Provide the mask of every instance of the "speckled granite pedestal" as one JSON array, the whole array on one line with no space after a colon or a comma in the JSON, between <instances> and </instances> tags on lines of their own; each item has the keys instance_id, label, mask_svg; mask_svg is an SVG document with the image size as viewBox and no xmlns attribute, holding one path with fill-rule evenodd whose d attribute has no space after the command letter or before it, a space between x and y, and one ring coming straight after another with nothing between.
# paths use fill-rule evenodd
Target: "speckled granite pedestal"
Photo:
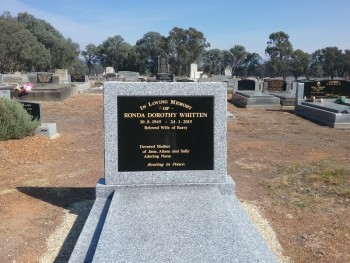
<instances>
[{"instance_id":1,"label":"speckled granite pedestal","mask_svg":"<svg viewBox=\"0 0 350 263\"><path fill-rule=\"evenodd\" d=\"M219 83L127 83L107 82L104 87L105 151L105 177L100 180L96 187L96 200L71 256L70 262L187 262L276 262L275 258L241 206L234 193L234 183L226 172L226 87ZM134 99L142 101L146 96L151 96L148 102L133 108ZM144 153L144 147L152 148L153 160L145 159L148 150ZM137 137L121 130L134 126ZM147 116L155 116L154 112L171 114L160 114L160 119L147 119ZM162 156L163 146L169 148L170 153ZM126 98L133 97L126 106L120 104ZM163 132L161 126L156 125L169 126L169 132ZM179 117L182 115L193 116L184 120ZM133 163L126 166L120 160ZM196 97L207 97L204 100L200 99L196 102ZM127 148L119 147L126 141ZM132 153L135 158L124 158ZM201 147L201 151L196 151L194 147ZM158 164L150 168L147 164ZM128 112L120 112L127 107ZM164 138L164 145L159 144ZM170 115L170 119L163 117Z\"/></svg>"}]
</instances>

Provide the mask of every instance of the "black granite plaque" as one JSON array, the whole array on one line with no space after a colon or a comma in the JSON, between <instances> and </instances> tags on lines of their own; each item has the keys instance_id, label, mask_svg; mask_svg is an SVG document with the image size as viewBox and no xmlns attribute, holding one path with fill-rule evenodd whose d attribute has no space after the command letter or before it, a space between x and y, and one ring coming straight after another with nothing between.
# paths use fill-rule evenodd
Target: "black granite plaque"
<instances>
[{"instance_id":1,"label":"black granite plaque","mask_svg":"<svg viewBox=\"0 0 350 263\"><path fill-rule=\"evenodd\" d=\"M283 80L269 80L268 83L267 87L268 91L274 92L275 91L280 91L278 92L285 91L286 91L286 82Z\"/></svg>"},{"instance_id":2,"label":"black granite plaque","mask_svg":"<svg viewBox=\"0 0 350 263\"><path fill-rule=\"evenodd\" d=\"M52 83L53 81L53 77L52 79L53 74L49 73L38 73L37 76L37 83Z\"/></svg>"},{"instance_id":3,"label":"black granite plaque","mask_svg":"<svg viewBox=\"0 0 350 263\"><path fill-rule=\"evenodd\" d=\"M71 77L71 82L85 82L85 75L81 74L72 74Z\"/></svg>"},{"instance_id":4,"label":"black granite plaque","mask_svg":"<svg viewBox=\"0 0 350 263\"><path fill-rule=\"evenodd\" d=\"M166 96L162 97L158 96L119 96L117 101L118 111L118 170L121 172L144 171L167 171L190 170L214 170L214 98L210 96Z\"/></svg>"},{"instance_id":5,"label":"black granite plaque","mask_svg":"<svg viewBox=\"0 0 350 263\"><path fill-rule=\"evenodd\" d=\"M304 95L306 98L310 98L313 96L320 98L337 98L341 96L343 96L350 97L350 81L342 80L322 80L318 81L305 81L304 84Z\"/></svg>"},{"instance_id":6,"label":"black granite plaque","mask_svg":"<svg viewBox=\"0 0 350 263\"><path fill-rule=\"evenodd\" d=\"M239 80L238 83L238 90L250 90L254 91L255 89L255 82L254 80L246 79L242 79L244 80Z\"/></svg>"},{"instance_id":7,"label":"black granite plaque","mask_svg":"<svg viewBox=\"0 0 350 263\"><path fill-rule=\"evenodd\" d=\"M28 112L28 114L32 116L32 120L34 120L36 119L40 121L41 119L41 112L40 103L29 102L19 101L18 102L22 104L23 108Z\"/></svg>"}]
</instances>

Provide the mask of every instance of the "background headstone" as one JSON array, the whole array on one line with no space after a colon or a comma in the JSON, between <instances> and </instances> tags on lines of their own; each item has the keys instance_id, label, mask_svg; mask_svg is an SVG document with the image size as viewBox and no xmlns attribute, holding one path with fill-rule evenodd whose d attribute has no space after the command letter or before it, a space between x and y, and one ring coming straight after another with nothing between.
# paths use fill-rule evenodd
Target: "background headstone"
<instances>
[{"instance_id":1,"label":"background headstone","mask_svg":"<svg viewBox=\"0 0 350 263\"><path fill-rule=\"evenodd\" d=\"M55 69L55 75L58 75L60 79L60 84L64 84L69 82L68 70L66 69Z\"/></svg>"},{"instance_id":2,"label":"background headstone","mask_svg":"<svg viewBox=\"0 0 350 263\"><path fill-rule=\"evenodd\" d=\"M158 66L157 70L156 79L157 81L166 82L172 82L174 81L174 77L173 74L170 74L169 69L168 57L163 51L158 57Z\"/></svg>"},{"instance_id":3,"label":"background headstone","mask_svg":"<svg viewBox=\"0 0 350 263\"><path fill-rule=\"evenodd\" d=\"M106 67L105 69L105 73L115 73L115 71L113 67Z\"/></svg>"},{"instance_id":4,"label":"background headstone","mask_svg":"<svg viewBox=\"0 0 350 263\"><path fill-rule=\"evenodd\" d=\"M252 91L256 90L256 81L249 79L241 79L243 80L238 80L237 83L237 90L252 90Z\"/></svg>"},{"instance_id":5,"label":"background headstone","mask_svg":"<svg viewBox=\"0 0 350 263\"><path fill-rule=\"evenodd\" d=\"M286 81L282 80L274 79L267 81L267 90L270 92L279 92L286 91Z\"/></svg>"},{"instance_id":6,"label":"background headstone","mask_svg":"<svg viewBox=\"0 0 350 263\"><path fill-rule=\"evenodd\" d=\"M36 76L36 83L53 83L53 74L51 73L37 73Z\"/></svg>"},{"instance_id":7,"label":"background headstone","mask_svg":"<svg viewBox=\"0 0 350 263\"><path fill-rule=\"evenodd\" d=\"M36 119L40 121L41 121L42 117L41 107L41 103L39 102L20 101L19 101L18 102L22 104L23 108L32 116L32 120Z\"/></svg>"},{"instance_id":8,"label":"background headstone","mask_svg":"<svg viewBox=\"0 0 350 263\"><path fill-rule=\"evenodd\" d=\"M232 67L231 66L227 66L225 69L225 76L231 77L232 75Z\"/></svg>"},{"instance_id":9,"label":"background headstone","mask_svg":"<svg viewBox=\"0 0 350 263\"><path fill-rule=\"evenodd\" d=\"M304 81L304 94L307 98L311 98L312 96L326 98L337 98L341 96L343 96L350 97L350 81L344 80L321 80L319 81Z\"/></svg>"},{"instance_id":10,"label":"background headstone","mask_svg":"<svg viewBox=\"0 0 350 263\"><path fill-rule=\"evenodd\" d=\"M71 82L87 82L87 79L85 75L83 74L72 74L71 77Z\"/></svg>"}]
</instances>

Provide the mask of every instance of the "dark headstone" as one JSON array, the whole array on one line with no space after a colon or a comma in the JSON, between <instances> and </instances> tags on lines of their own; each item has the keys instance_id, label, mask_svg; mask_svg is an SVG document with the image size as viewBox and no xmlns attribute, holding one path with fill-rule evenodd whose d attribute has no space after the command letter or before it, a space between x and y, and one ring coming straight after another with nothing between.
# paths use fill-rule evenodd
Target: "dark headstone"
<instances>
[{"instance_id":1,"label":"dark headstone","mask_svg":"<svg viewBox=\"0 0 350 263\"><path fill-rule=\"evenodd\" d=\"M304 81L304 95L306 98L310 98L313 96L320 98L337 98L341 96L350 97L350 81L344 80L321 80L317 81Z\"/></svg>"},{"instance_id":2,"label":"dark headstone","mask_svg":"<svg viewBox=\"0 0 350 263\"><path fill-rule=\"evenodd\" d=\"M71 82L85 82L85 75L81 74L72 74L71 77Z\"/></svg>"},{"instance_id":3,"label":"dark headstone","mask_svg":"<svg viewBox=\"0 0 350 263\"><path fill-rule=\"evenodd\" d=\"M167 56L164 52L162 53L158 56L158 70L157 72L158 74L169 73L168 57Z\"/></svg>"},{"instance_id":4,"label":"dark headstone","mask_svg":"<svg viewBox=\"0 0 350 263\"><path fill-rule=\"evenodd\" d=\"M23 108L32 116L32 120L34 120L36 119L40 121L41 119L41 104L39 103L24 101L17 101L22 104Z\"/></svg>"},{"instance_id":5,"label":"dark headstone","mask_svg":"<svg viewBox=\"0 0 350 263\"><path fill-rule=\"evenodd\" d=\"M53 81L53 74L51 73L37 73L37 81L35 82L40 83L52 83Z\"/></svg>"},{"instance_id":6,"label":"dark headstone","mask_svg":"<svg viewBox=\"0 0 350 263\"><path fill-rule=\"evenodd\" d=\"M169 71L168 57L163 51L158 57L158 67L156 77L156 81L165 82L172 82L174 81L174 77L173 74L170 74Z\"/></svg>"},{"instance_id":7,"label":"dark headstone","mask_svg":"<svg viewBox=\"0 0 350 263\"><path fill-rule=\"evenodd\" d=\"M255 89L256 82L254 80L248 79L243 79L238 81L238 90L250 90L254 91Z\"/></svg>"}]
</instances>

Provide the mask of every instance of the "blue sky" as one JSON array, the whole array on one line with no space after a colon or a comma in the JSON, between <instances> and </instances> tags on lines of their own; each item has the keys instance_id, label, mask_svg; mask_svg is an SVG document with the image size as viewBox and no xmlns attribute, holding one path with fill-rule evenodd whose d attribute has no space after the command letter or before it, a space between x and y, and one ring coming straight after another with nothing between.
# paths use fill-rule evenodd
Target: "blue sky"
<instances>
[{"instance_id":1,"label":"blue sky","mask_svg":"<svg viewBox=\"0 0 350 263\"><path fill-rule=\"evenodd\" d=\"M288 34L294 49L301 49L306 52L311 53L318 49L332 46L336 46L342 50L350 49L350 0L218 0L214 1L198 0L174 0L170 1L150 0L146 1L142 0L96 0L92 1L84 0L1 0L0 12L9 11L14 16L21 12L27 12L49 23L64 35L80 45L81 50L84 50L87 44L92 43L98 45L108 38L117 35L122 36L127 43L134 45L146 32L154 31L166 36L173 27L180 27L185 29L192 27L204 33L207 41L211 44L211 48L228 49L236 45L244 45L247 51L259 53L263 58L269 35L274 32L283 31Z\"/></svg>"}]
</instances>

